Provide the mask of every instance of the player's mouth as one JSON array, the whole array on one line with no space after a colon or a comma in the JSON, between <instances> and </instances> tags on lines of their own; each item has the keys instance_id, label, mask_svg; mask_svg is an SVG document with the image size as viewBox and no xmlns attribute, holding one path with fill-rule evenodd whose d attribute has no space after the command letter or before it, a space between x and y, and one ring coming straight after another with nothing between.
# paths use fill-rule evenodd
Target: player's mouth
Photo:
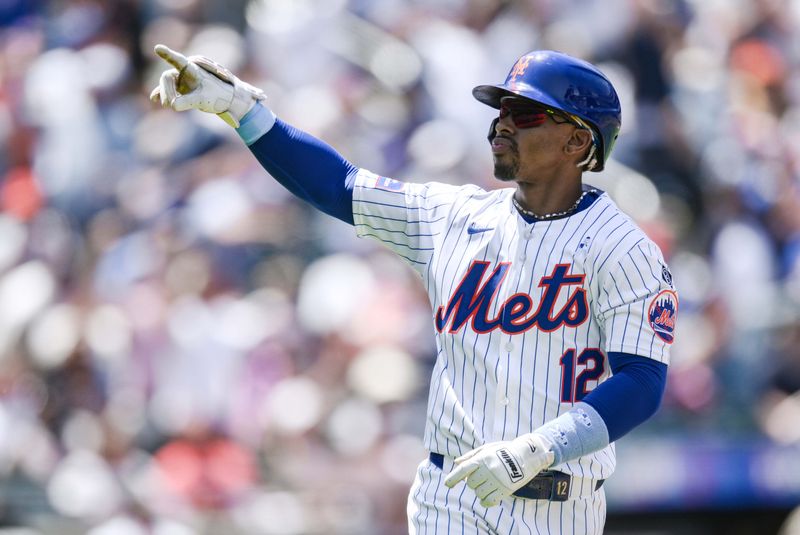
<instances>
[{"instance_id":1,"label":"player's mouth","mask_svg":"<svg viewBox=\"0 0 800 535\"><path fill-rule=\"evenodd\" d=\"M502 136L496 136L492 139L491 144L492 152L496 155L508 153L516 150L516 143L512 139Z\"/></svg>"}]
</instances>

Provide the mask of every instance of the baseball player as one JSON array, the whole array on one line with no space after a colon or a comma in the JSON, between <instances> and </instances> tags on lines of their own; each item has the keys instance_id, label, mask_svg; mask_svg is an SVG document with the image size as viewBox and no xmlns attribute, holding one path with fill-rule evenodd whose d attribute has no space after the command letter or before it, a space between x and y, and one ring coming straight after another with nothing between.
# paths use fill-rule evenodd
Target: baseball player
<instances>
[{"instance_id":1,"label":"baseball player","mask_svg":"<svg viewBox=\"0 0 800 535\"><path fill-rule=\"evenodd\" d=\"M290 191L325 212L354 226L358 235L381 241L418 272L431 300L438 354L431 380L424 442L431 455L420 463L407 503L410 533L482 533L601 534L606 516L603 483L616 467L613 442L650 417L660 405L679 303L671 276L657 246L603 192L582 182L583 172L602 170L613 148L621 123L620 101L610 81L592 64L554 51L534 51L519 58L502 84L477 86L472 92L477 100L498 110L488 135L497 179L516 186L487 191L475 186L403 183L354 166L329 146L279 120L264 103L264 94L205 57L186 57L160 44L155 52L170 64L150 98L177 111L192 109L218 114L235 129L264 168Z\"/></svg>"}]
</instances>

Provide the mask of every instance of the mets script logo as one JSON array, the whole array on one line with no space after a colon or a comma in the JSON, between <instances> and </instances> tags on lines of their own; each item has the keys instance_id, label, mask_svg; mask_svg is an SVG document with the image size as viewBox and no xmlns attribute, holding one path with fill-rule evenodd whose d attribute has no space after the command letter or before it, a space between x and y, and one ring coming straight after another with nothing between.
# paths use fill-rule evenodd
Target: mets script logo
<instances>
[{"instance_id":1,"label":"mets script logo","mask_svg":"<svg viewBox=\"0 0 800 535\"><path fill-rule=\"evenodd\" d=\"M678 298L676 293L671 290L664 290L655 297L650 306L648 314L649 323L657 336L669 344L673 343L674 339L674 331L678 305Z\"/></svg>"},{"instance_id":2,"label":"mets script logo","mask_svg":"<svg viewBox=\"0 0 800 535\"><path fill-rule=\"evenodd\" d=\"M529 56L523 56L516 62L509 75L509 82L514 81L519 77L524 75L525 72L529 65L532 58Z\"/></svg>"},{"instance_id":3,"label":"mets script logo","mask_svg":"<svg viewBox=\"0 0 800 535\"><path fill-rule=\"evenodd\" d=\"M524 292L511 295L500 307L496 318L488 317L492 304L509 267L509 262L501 262L485 280L490 262L474 260L445 307L439 305L435 317L435 328L441 333L449 326L448 333L456 333L468 322L476 333L486 333L498 329L508 334L518 334L535 327L548 333L563 326L576 327L588 319L588 304L584 284L585 274L569 274L571 264L559 264L554 267L550 275L542 278L538 286L544 289L538 306L534 312L532 297ZM567 296L566 303L556 312L555 307L561 291L575 286Z\"/></svg>"}]
</instances>

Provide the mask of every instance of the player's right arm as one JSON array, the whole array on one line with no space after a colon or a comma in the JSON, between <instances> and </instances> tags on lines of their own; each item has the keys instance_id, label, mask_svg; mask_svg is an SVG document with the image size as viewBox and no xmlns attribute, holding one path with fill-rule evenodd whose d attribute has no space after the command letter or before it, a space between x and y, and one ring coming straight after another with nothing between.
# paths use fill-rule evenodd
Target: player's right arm
<instances>
[{"instance_id":1,"label":"player's right arm","mask_svg":"<svg viewBox=\"0 0 800 535\"><path fill-rule=\"evenodd\" d=\"M158 86L150 93L151 100L176 111L196 110L216 114L236 130L264 168L288 190L324 212L350 224L354 224L352 210L353 186L358 169L327 144L277 119L270 109L261 103L267 98L261 90L243 82L223 67L202 56L186 56L163 45L156 45L155 53L173 67L161 74Z\"/></svg>"},{"instance_id":2,"label":"player's right arm","mask_svg":"<svg viewBox=\"0 0 800 535\"><path fill-rule=\"evenodd\" d=\"M261 90L243 82L228 71L207 58L196 56L187 57L162 45L156 45L156 53L173 67L162 74L158 85L151 93L151 100L176 111L193 109L216 114L233 126L260 163L274 178L291 192L320 210L356 227L359 236L379 240L421 272L431 257L434 238L445 223L444 214L450 209L460 189L454 186L433 183L423 184L404 183L375 175L350 163L328 144L280 120L263 102L266 97Z\"/></svg>"}]
</instances>

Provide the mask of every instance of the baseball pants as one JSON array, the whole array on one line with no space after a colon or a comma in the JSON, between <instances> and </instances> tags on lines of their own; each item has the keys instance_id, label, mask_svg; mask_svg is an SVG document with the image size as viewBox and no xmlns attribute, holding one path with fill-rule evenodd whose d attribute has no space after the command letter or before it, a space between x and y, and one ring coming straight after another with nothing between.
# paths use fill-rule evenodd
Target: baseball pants
<instances>
[{"instance_id":1,"label":"baseball pants","mask_svg":"<svg viewBox=\"0 0 800 535\"><path fill-rule=\"evenodd\" d=\"M426 459L419 464L409 495L407 509L410 535L480 534L485 535L601 535L605 521L606 505L604 489L589 491L594 486L587 480L584 492L576 491L577 496L564 501L534 500L510 496L495 507L486 508L481 505L473 490L462 483L451 489L444 485L444 479L453 466L453 460L445 457L442 470ZM580 480L573 480L574 488L582 487Z\"/></svg>"}]
</instances>

